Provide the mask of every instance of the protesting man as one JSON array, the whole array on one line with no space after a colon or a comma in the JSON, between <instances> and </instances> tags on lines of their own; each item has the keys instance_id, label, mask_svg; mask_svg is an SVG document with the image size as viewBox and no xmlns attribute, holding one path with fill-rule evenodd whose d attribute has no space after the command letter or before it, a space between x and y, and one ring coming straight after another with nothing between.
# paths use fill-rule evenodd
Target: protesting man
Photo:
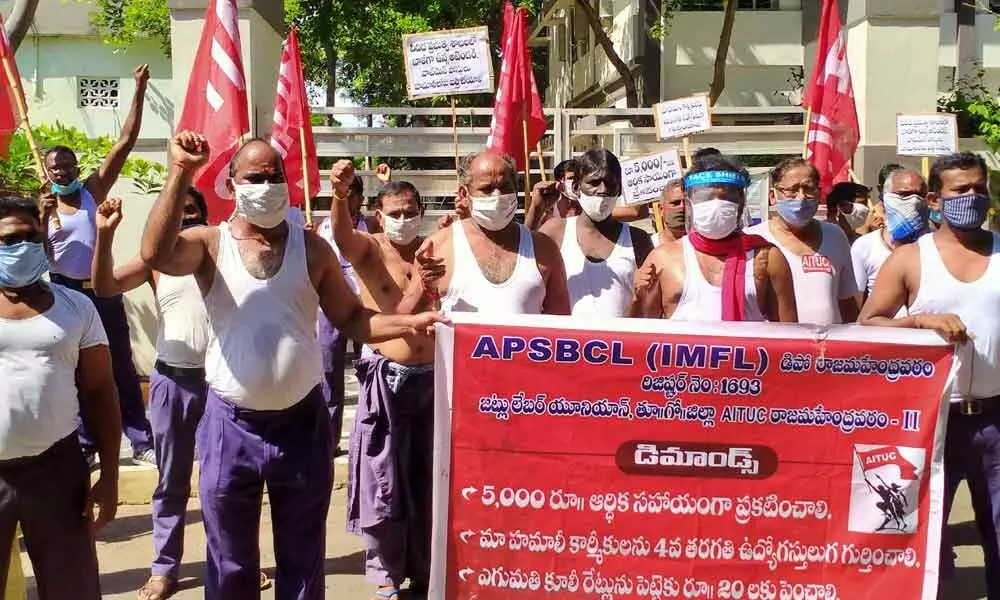
<instances>
[{"instance_id":1,"label":"protesting man","mask_svg":"<svg viewBox=\"0 0 1000 600\"><path fill-rule=\"evenodd\" d=\"M130 334L122 295L101 299L94 296L90 279L96 238L95 217L98 205L104 201L116 181L138 137L141 125L144 100L149 74L148 65L142 65L134 71L136 90L129 113L122 127L121 135L98 170L82 182L76 156L72 150L61 146L50 149L45 156L45 164L52 192L58 200L57 210L60 227L55 227L46 219L48 238L52 247L53 261L50 277L52 281L84 293L95 303L108 337L125 434L131 442L134 458L142 463L155 464L155 460L150 423L146 418L139 378L133 363ZM83 423L80 428L81 445L92 465L95 454L94 444L86 427Z\"/></svg>"},{"instance_id":2,"label":"protesting man","mask_svg":"<svg viewBox=\"0 0 1000 600\"><path fill-rule=\"evenodd\" d=\"M827 215L827 222L835 224L840 227L847 237L849 242L853 243L859 237L871 231L871 220L874 216L869 205L869 196L871 189L866 186L852 182L841 182L834 185L826 199Z\"/></svg>"},{"instance_id":3,"label":"protesting man","mask_svg":"<svg viewBox=\"0 0 1000 600\"><path fill-rule=\"evenodd\" d=\"M154 369L150 376L149 406L159 477L152 499L154 557L151 576L139 591L139 600L163 600L177 592L182 559L185 520L195 453L195 433L204 411L207 388L205 380L204 359L208 335L208 323L201 292L193 275L175 277L154 271L138 257L119 267L115 268L112 253L114 234L122 221L121 200L114 198L100 204L97 213L97 242L93 267L94 292L100 297L118 296L148 283L155 293L159 318ZM191 187L184 198L182 229L207 225L207 207L201 194Z\"/></svg>"},{"instance_id":4,"label":"protesting man","mask_svg":"<svg viewBox=\"0 0 1000 600\"><path fill-rule=\"evenodd\" d=\"M930 169L928 201L931 209L941 211L941 229L895 250L884 263L860 320L864 325L933 329L950 342L964 344L958 348L959 366L952 389L944 452L945 480L944 528L941 561L943 578L952 578L955 573L954 557L946 523L960 481L967 480L984 555L988 599L1000 600L1000 418L1000 329L1000 236L982 229L989 207L986 163L981 156L967 152L938 158ZM904 305L910 311L907 316L895 317Z\"/></svg>"},{"instance_id":5,"label":"protesting man","mask_svg":"<svg viewBox=\"0 0 1000 600\"><path fill-rule=\"evenodd\" d=\"M742 212L746 209L746 189L749 183L744 169L734 161L721 155L706 155L696 162L684 180L684 189L691 213L691 231L679 240L661 245L650 254L636 278L635 295L627 316L692 321L796 321L796 305L789 268L782 252L759 237L745 234L740 230Z\"/></svg>"},{"instance_id":6,"label":"protesting man","mask_svg":"<svg viewBox=\"0 0 1000 600\"><path fill-rule=\"evenodd\" d=\"M5 589L10 560L11 542L20 523L41 600L74 599L97 600L101 597L93 529L114 519L118 503L117 488L121 424L107 340L94 304L84 295L57 284L46 284L41 278L49 266L44 246L45 236L36 204L29 198L2 196L0 200L0 415L0 590ZM100 460L100 477L91 489L89 471L76 434L78 414L95 437ZM92 525L94 503L99 507L98 517ZM87 402L78 403L78 392L86 394Z\"/></svg>"},{"instance_id":7,"label":"protesting man","mask_svg":"<svg viewBox=\"0 0 1000 600\"><path fill-rule=\"evenodd\" d=\"M578 162L574 158L560 162L554 169L554 182L538 182L532 190L532 201L526 211L524 224L532 230L537 230L552 218L567 218L579 215L581 210L575 194L575 183L578 173Z\"/></svg>"},{"instance_id":8,"label":"protesting man","mask_svg":"<svg viewBox=\"0 0 1000 600\"><path fill-rule=\"evenodd\" d=\"M204 297L210 327L206 359L206 375L209 386L204 417L197 433L200 468L199 490L207 541L206 599L259 599L259 560L258 537L263 487L267 485L273 520L277 568L276 599L308 600L324 598L323 565L326 519L332 485L330 421L320 390L322 367L315 320L320 306L335 328L361 341L382 341L426 330L441 318L437 315L387 316L362 307L347 284L334 251L312 232L286 223L289 198L280 155L264 140L250 140L232 158L228 186L235 199L234 217L216 227L196 227L181 231L184 200L195 172L207 161L210 152L202 135L185 131L174 137L170 150L171 168L163 191L152 209L142 241L142 258L154 269L175 276L194 274Z\"/></svg>"},{"instance_id":9,"label":"protesting man","mask_svg":"<svg viewBox=\"0 0 1000 600\"><path fill-rule=\"evenodd\" d=\"M799 322L823 325L855 322L860 308L856 296L858 291L854 275L849 242L840 227L832 223L818 221L814 218L818 208L820 189L818 172L812 164L802 158L789 158L781 162L771 172L770 203L776 207L777 215L747 229L747 233L758 235L783 250L793 277Z\"/></svg>"},{"instance_id":10,"label":"protesting man","mask_svg":"<svg viewBox=\"0 0 1000 600\"><path fill-rule=\"evenodd\" d=\"M350 445L348 499L348 531L365 536L367 579L379 586L375 597L395 598L403 582L409 577L411 589L425 591L429 583L433 432L433 380L434 342L427 337L413 336L365 346L356 365L360 388L360 399ZM384 233L372 235L353 228L345 202L355 173L351 161L342 160L331 169L334 198L330 213L335 237L344 258L354 265L364 306L373 310L394 311L409 281L416 252L423 240L419 235L423 209L418 191L409 182L391 182L383 186L376 199L376 216Z\"/></svg>"},{"instance_id":11,"label":"protesting man","mask_svg":"<svg viewBox=\"0 0 1000 600\"><path fill-rule=\"evenodd\" d=\"M652 248L648 233L610 218L622 191L622 174L619 160L610 152L602 148L586 151L577 161L578 171L574 192L582 211L580 216L550 219L540 230L559 245L566 273L572 314L577 316L622 317L631 303L636 265L642 265Z\"/></svg>"},{"instance_id":12,"label":"protesting man","mask_svg":"<svg viewBox=\"0 0 1000 600\"><path fill-rule=\"evenodd\" d=\"M654 247L676 241L683 237L687 234L686 228L685 199L683 179L670 180L663 191L659 206L660 214L664 229L651 238Z\"/></svg>"},{"instance_id":13,"label":"protesting man","mask_svg":"<svg viewBox=\"0 0 1000 600\"><path fill-rule=\"evenodd\" d=\"M854 242L851 249L853 267L858 289L865 299L870 296L879 271L891 252L899 246L913 242L929 231L928 212L926 201L927 188L923 177L913 170L902 168L889 172L883 184L878 210L883 213L887 226L863 235Z\"/></svg>"},{"instance_id":14,"label":"protesting man","mask_svg":"<svg viewBox=\"0 0 1000 600\"><path fill-rule=\"evenodd\" d=\"M435 233L426 240L417 254L414 266L420 277L413 277L398 310L404 314L428 307L440 300L442 310L496 314L571 314L563 263L557 246L545 235L532 231L514 221L517 204L516 166L509 157L488 150L465 158L459 173L460 182L458 202L469 202L471 216Z\"/></svg>"}]
</instances>

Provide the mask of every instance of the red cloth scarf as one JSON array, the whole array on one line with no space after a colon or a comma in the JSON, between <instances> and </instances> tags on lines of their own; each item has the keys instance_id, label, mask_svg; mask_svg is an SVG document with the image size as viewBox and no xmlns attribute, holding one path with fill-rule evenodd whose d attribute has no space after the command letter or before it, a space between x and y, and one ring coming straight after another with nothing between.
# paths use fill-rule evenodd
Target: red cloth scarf
<instances>
[{"instance_id":1,"label":"red cloth scarf","mask_svg":"<svg viewBox=\"0 0 1000 600\"><path fill-rule=\"evenodd\" d=\"M709 239L692 230L687 236L695 250L713 256L725 258L722 286L722 321L743 321L745 313L745 286L746 254L751 251L770 244L763 237L737 232L719 240Z\"/></svg>"}]
</instances>

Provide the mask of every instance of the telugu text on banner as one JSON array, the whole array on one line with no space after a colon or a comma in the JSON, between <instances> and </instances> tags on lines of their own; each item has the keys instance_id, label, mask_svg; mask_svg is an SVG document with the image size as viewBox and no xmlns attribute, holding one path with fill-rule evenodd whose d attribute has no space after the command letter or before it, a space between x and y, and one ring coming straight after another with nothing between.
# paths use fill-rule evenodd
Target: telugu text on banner
<instances>
[{"instance_id":1,"label":"telugu text on banner","mask_svg":"<svg viewBox=\"0 0 1000 600\"><path fill-rule=\"evenodd\" d=\"M572 596L605 600L632 598L927 600L936 597L943 486L942 448L953 351L931 332L846 326L828 329L762 324L680 324L663 321L609 320L600 326L549 317L488 318L453 314L454 324L438 331L433 598L494 600Z\"/></svg>"}]
</instances>

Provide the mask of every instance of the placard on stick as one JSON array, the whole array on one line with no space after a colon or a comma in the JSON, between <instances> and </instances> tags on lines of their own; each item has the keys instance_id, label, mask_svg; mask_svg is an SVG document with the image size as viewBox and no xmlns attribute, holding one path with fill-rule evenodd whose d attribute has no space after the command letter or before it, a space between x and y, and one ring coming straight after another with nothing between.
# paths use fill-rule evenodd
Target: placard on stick
<instances>
[{"instance_id":1,"label":"placard on stick","mask_svg":"<svg viewBox=\"0 0 1000 600\"><path fill-rule=\"evenodd\" d=\"M626 206L642 204L658 199L669 181L682 178L683 174L677 150L670 150L658 154L622 161L623 191L624 201Z\"/></svg>"},{"instance_id":2,"label":"placard on stick","mask_svg":"<svg viewBox=\"0 0 1000 600\"><path fill-rule=\"evenodd\" d=\"M403 35L403 49L408 95L410 100L440 96L485 93L494 93L493 69L490 51L488 31L486 27L448 30Z\"/></svg>"},{"instance_id":3,"label":"placard on stick","mask_svg":"<svg viewBox=\"0 0 1000 600\"><path fill-rule=\"evenodd\" d=\"M897 154L903 156L919 156L923 157L947 155L957 151L958 139L956 115L948 113L930 113L926 114L897 114Z\"/></svg>"},{"instance_id":4,"label":"placard on stick","mask_svg":"<svg viewBox=\"0 0 1000 600\"><path fill-rule=\"evenodd\" d=\"M662 140L667 139L681 137L707 130L711 128L711 114L708 95L697 95L658 103L653 106L654 118L658 139Z\"/></svg>"}]
</instances>

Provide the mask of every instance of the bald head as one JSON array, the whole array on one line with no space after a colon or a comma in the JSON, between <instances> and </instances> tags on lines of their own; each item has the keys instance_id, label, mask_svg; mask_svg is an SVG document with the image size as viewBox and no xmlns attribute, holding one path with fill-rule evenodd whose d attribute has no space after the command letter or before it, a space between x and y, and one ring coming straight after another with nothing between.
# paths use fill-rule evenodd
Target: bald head
<instances>
[{"instance_id":1,"label":"bald head","mask_svg":"<svg viewBox=\"0 0 1000 600\"><path fill-rule=\"evenodd\" d=\"M501 194L517 193L516 167L512 159L508 156L487 150L483 152L468 156L462 163L459 174L461 185L468 195L477 196L489 196L497 192Z\"/></svg>"},{"instance_id":2,"label":"bald head","mask_svg":"<svg viewBox=\"0 0 1000 600\"><path fill-rule=\"evenodd\" d=\"M240 184L280 183L285 182L282 157L266 140L255 138L245 143L235 154L230 163L230 186L233 182Z\"/></svg>"},{"instance_id":3,"label":"bald head","mask_svg":"<svg viewBox=\"0 0 1000 600\"><path fill-rule=\"evenodd\" d=\"M890 172L886 177L883 189L883 193L892 193L903 197L913 195L926 196L927 192L927 185L921 174L911 169L904 168Z\"/></svg>"}]
</instances>

